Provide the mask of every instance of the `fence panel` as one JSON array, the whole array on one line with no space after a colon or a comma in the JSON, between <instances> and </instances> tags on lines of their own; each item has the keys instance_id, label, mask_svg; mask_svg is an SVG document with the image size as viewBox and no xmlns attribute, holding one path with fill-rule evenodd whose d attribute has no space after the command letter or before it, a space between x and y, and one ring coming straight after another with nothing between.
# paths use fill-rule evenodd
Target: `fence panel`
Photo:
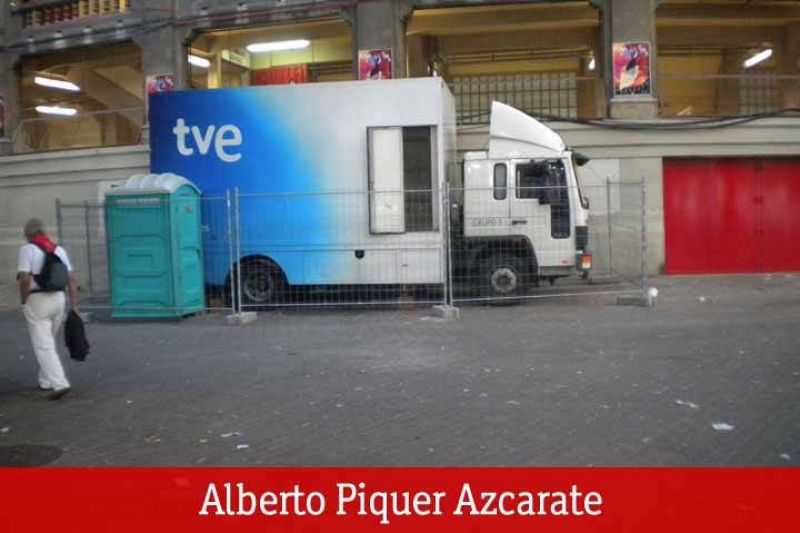
<instances>
[{"instance_id":1,"label":"fence panel","mask_svg":"<svg viewBox=\"0 0 800 533\"><path fill-rule=\"evenodd\" d=\"M81 306L85 310L110 311L115 307L112 301L112 267L109 261L108 236L106 228L106 208L103 202L80 202L74 203L56 202L56 210L58 229L58 243L68 251L73 268L73 274L79 279ZM233 258L232 213L229 197L205 197L200 200L202 248L204 268L206 299L205 309L211 311L233 311L232 285L225 283L225 276L235 262ZM174 307L167 304L125 304L124 308L130 310L168 310ZM213 268L224 269L223 280L218 287L207 282L219 274Z\"/></svg>"},{"instance_id":2,"label":"fence panel","mask_svg":"<svg viewBox=\"0 0 800 533\"><path fill-rule=\"evenodd\" d=\"M536 184L535 180L518 187L510 186L510 175L498 187L403 190L380 190L349 192L241 193L237 190L201 200L201 232L207 310L251 311L279 307L330 307L514 302L547 297L634 293L646 289L644 191L642 183L596 179L580 188ZM89 309L111 309L113 304L104 207L103 203L57 203L59 242L69 251L75 271L82 283L82 306Z\"/></svg>"},{"instance_id":3,"label":"fence panel","mask_svg":"<svg viewBox=\"0 0 800 533\"><path fill-rule=\"evenodd\" d=\"M236 273L238 298L244 311L281 306L353 306L399 304L442 304L445 279L443 236L440 225L441 191L429 189L345 192L273 193L250 193L236 194L239 269Z\"/></svg>"},{"instance_id":4,"label":"fence panel","mask_svg":"<svg viewBox=\"0 0 800 533\"><path fill-rule=\"evenodd\" d=\"M644 285L644 236L641 183L609 182L576 188L564 186L510 187L501 179L502 187L484 188L456 188L451 190L451 204L462 207L451 212L454 302L512 302L527 299L559 296L640 292ZM584 222L575 219L577 211L569 206L578 203L589 206L588 217Z\"/></svg>"}]
</instances>

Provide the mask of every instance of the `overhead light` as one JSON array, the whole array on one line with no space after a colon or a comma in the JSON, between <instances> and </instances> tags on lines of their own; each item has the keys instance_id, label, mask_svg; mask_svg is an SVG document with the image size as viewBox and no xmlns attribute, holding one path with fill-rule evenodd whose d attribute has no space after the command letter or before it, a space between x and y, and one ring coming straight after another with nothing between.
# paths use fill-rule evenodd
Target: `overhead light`
<instances>
[{"instance_id":1,"label":"overhead light","mask_svg":"<svg viewBox=\"0 0 800 533\"><path fill-rule=\"evenodd\" d=\"M209 68L210 64L209 60L205 58L189 54L188 59L189 63L198 67L203 68Z\"/></svg>"},{"instance_id":2,"label":"overhead light","mask_svg":"<svg viewBox=\"0 0 800 533\"><path fill-rule=\"evenodd\" d=\"M300 40L294 40L258 43L251 44L246 47L249 52L257 53L260 52L271 52L305 48L309 46L311 41L302 39Z\"/></svg>"},{"instance_id":3,"label":"overhead light","mask_svg":"<svg viewBox=\"0 0 800 533\"><path fill-rule=\"evenodd\" d=\"M35 76L34 79L34 83L38 85L53 88L75 92L80 91L80 88L75 84L71 82L64 80Z\"/></svg>"},{"instance_id":4,"label":"overhead light","mask_svg":"<svg viewBox=\"0 0 800 533\"><path fill-rule=\"evenodd\" d=\"M774 50L770 49L766 49L753 55L744 62L744 67L749 68L758 64L772 56Z\"/></svg>"},{"instance_id":5,"label":"overhead light","mask_svg":"<svg viewBox=\"0 0 800 533\"><path fill-rule=\"evenodd\" d=\"M592 71L595 70L596 66L596 61L594 57L591 57L588 64L588 70Z\"/></svg>"},{"instance_id":6,"label":"overhead light","mask_svg":"<svg viewBox=\"0 0 800 533\"><path fill-rule=\"evenodd\" d=\"M47 106L41 105L35 107L36 111L42 114L48 114L66 116L72 116L77 113L77 109L73 108L68 108L56 106Z\"/></svg>"}]
</instances>

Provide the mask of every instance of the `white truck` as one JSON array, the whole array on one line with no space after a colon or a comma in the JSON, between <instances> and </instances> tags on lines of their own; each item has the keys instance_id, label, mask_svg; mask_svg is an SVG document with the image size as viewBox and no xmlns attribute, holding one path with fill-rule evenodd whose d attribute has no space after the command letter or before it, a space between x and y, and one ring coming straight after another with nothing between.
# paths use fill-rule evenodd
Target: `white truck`
<instances>
[{"instance_id":1,"label":"white truck","mask_svg":"<svg viewBox=\"0 0 800 533\"><path fill-rule=\"evenodd\" d=\"M571 153L557 134L528 115L499 103L493 103L487 151L467 153L459 164L456 149L455 102L448 88L439 77L368 82L343 82L164 93L153 95L150 101L151 168L154 173L173 172L192 180L209 200L236 189L239 203L235 216L241 238L232 262L229 258L225 215L211 213L204 223L204 266L207 285L223 286L240 277L243 305L280 303L294 288L341 286L371 287L406 286L444 286L451 271L457 283L464 281L491 296L519 296L540 279L588 273L592 263L588 247L588 205L580 191ZM463 172L450 172L462 164ZM449 203L442 195L450 190Z\"/></svg>"}]
</instances>

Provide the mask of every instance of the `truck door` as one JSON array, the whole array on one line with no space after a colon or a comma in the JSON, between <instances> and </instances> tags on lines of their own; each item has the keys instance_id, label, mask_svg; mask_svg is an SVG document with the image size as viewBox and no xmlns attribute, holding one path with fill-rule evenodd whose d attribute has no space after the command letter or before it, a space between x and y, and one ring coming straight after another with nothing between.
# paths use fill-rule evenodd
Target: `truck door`
<instances>
[{"instance_id":1,"label":"truck door","mask_svg":"<svg viewBox=\"0 0 800 533\"><path fill-rule=\"evenodd\" d=\"M510 228L509 207L509 198L511 197L509 164L505 161L473 160L465 162L465 183L470 185L464 190L464 235L472 237L489 237L509 235Z\"/></svg>"},{"instance_id":2,"label":"truck door","mask_svg":"<svg viewBox=\"0 0 800 533\"><path fill-rule=\"evenodd\" d=\"M532 242L540 268L545 267L565 267L573 265L575 260L574 235L572 229L570 203L570 193L568 189L564 164L561 160L513 160L514 191L509 191L510 201L510 219L511 233L528 236Z\"/></svg>"}]
</instances>

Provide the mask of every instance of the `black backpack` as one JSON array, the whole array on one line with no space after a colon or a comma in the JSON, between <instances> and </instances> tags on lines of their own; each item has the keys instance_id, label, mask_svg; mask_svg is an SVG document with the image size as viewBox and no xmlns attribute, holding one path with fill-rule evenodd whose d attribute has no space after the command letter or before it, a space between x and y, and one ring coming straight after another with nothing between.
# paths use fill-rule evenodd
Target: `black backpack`
<instances>
[{"instance_id":1,"label":"black backpack","mask_svg":"<svg viewBox=\"0 0 800 533\"><path fill-rule=\"evenodd\" d=\"M58 256L54 253L47 252L43 247L37 245L45 255L45 260L40 273L33 276L41 292L58 292L66 289L68 282L68 270L66 266Z\"/></svg>"}]
</instances>

